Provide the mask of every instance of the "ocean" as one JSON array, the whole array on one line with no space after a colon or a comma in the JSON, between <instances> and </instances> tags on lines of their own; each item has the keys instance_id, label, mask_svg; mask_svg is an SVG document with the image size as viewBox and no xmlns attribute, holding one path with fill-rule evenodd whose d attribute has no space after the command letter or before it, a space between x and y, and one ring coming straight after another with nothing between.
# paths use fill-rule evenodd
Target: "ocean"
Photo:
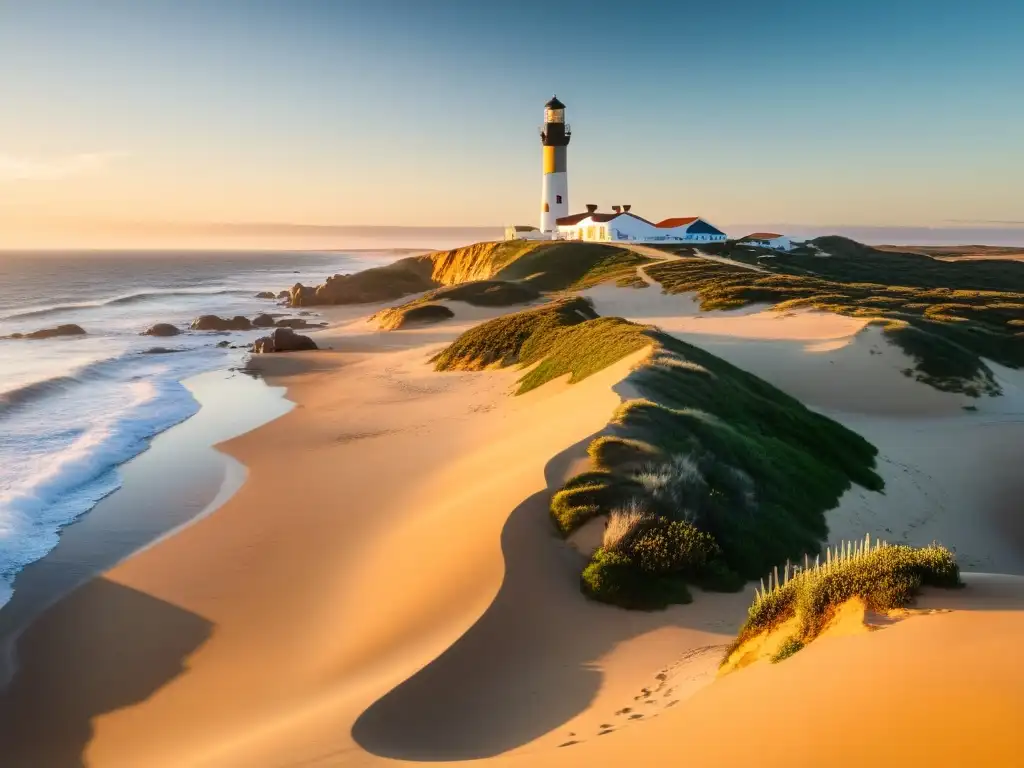
<instances>
[{"instance_id":1,"label":"ocean","mask_svg":"<svg viewBox=\"0 0 1024 768\"><path fill-rule=\"evenodd\" d=\"M120 487L122 480L118 467L147 449L152 437L197 413L199 404L182 381L204 372L240 366L247 354L244 350L217 347L218 342L248 343L266 331L183 334L165 339L139 334L159 321L185 328L199 314L254 316L261 312L286 312L273 301L255 298L256 292L283 290L298 282L318 284L331 274L348 273L393 261L394 253L206 253L194 252L98 253L0 253L0 337L73 323L85 328L88 335L40 340L0 340L0 607L10 599L18 572L56 547L62 530ZM156 346L174 351L162 354L149 353Z\"/></svg>"}]
</instances>

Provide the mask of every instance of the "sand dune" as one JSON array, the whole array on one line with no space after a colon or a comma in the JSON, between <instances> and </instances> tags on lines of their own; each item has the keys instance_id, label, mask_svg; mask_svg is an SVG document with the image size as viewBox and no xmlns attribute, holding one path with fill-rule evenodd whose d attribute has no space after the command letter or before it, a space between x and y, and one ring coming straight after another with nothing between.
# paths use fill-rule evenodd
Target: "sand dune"
<instances>
[{"instance_id":1,"label":"sand dune","mask_svg":"<svg viewBox=\"0 0 1024 768\"><path fill-rule=\"evenodd\" d=\"M316 335L325 351L256 361L298 404L290 414L223 447L252 471L243 489L216 513L127 561L55 606L21 640L22 671L0 701L0 736L6 766L72 765L80 752L88 766L372 766L424 762L520 766L725 765L803 765L871 763L1000 764L1024 696L1024 666L1013 662L1024 623L1021 579L981 578L961 593L929 595L925 603L953 611L915 618L869 634L823 639L781 665L755 665L713 683L720 655L745 616L750 594L698 595L693 604L654 613L627 612L583 600L576 583L584 556L554 535L547 513L548 493L581 465L589 438L602 429L628 386L621 383L645 351L572 386L561 380L511 398L516 371L434 373L428 357L471 324L504 311L450 303L456 318L433 326L386 334L365 319L375 308L334 308L331 329ZM1021 487L1013 472L1023 434L1015 379L1005 399L963 411L964 398L936 392L899 374L900 356L858 321L819 313L699 313L686 296L604 287L589 291L599 310L657 324L767 379L861 431L881 449L886 495L851 491L829 519L834 536L865 533L917 543L933 535L958 548L969 567L1024 572L1019 525L1006 501Z\"/></svg>"}]
</instances>

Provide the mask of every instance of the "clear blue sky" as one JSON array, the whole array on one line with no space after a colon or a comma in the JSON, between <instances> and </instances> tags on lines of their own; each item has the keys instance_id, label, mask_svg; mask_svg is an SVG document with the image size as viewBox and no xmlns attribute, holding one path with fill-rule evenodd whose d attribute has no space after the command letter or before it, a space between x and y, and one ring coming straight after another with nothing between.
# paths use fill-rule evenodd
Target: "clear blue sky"
<instances>
[{"instance_id":1,"label":"clear blue sky","mask_svg":"<svg viewBox=\"0 0 1024 768\"><path fill-rule=\"evenodd\" d=\"M714 221L881 225L1024 220L1024 1L765 2L754 0L662 3L559 0L495 3L472 0L0 0L0 223L73 218L99 228L232 222L327 224L486 225L536 220L540 188L540 149L536 131L544 102L557 91L575 128L568 160L572 206L629 202L649 218L700 213Z\"/></svg>"}]
</instances>

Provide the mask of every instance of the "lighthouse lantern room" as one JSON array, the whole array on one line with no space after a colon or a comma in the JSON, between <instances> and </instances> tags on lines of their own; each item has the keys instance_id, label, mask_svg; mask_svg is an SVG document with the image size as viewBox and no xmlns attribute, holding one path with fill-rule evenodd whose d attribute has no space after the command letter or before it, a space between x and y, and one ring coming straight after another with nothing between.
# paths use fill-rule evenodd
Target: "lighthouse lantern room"
<instances>
[{"instance_id":1,"label":"lighthouse lantern room","mask_svg":"<svg viewBox=\"0 0 1024 768\"><path fill-rule=\"evenodd\" d=\"M569 209L566 164L567 146L571 137L571 128L565 121L565 105L554 96L545 106L544 123L540 130L542 146L543 170L542 202L540 224L540 230L544 233L558 233L557 219L568 215Z\"/></svg>"}]
</instances>

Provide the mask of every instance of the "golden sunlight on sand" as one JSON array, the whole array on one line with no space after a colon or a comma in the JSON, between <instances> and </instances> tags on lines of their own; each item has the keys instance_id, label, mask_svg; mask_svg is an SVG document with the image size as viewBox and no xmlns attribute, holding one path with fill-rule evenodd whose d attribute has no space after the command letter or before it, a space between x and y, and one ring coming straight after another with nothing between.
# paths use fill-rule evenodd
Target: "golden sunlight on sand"
<instances>
[{"instance_id":1,"label":"golden sunlight on sand","mask_svg":"<svg viewBox=\"0 0 1024 768\"><path fill-rule=\"evenodd\" d=\"M697 594L693 604L652 613L630 612L584 600L577 585L584 555L554 534L547 510L550 491L585 464L587 440L602 429L629 386L621 383L646 350L571 386L561 379L517 398L510 395L517 371L434 373L427 360L465 328L498 312L453 303L454 320L418 330L382 333L364 319L379 307L335 310L317 341L333 351L258 358L256 364L298 404L290 414L222 447L251 470L243 489L218 511L123 563L50 609L20 642L22 673L0 700L4 765L71 766L146 768L397 765L405 761L547 768L570 766L1020 765L1015 725L1024 709L1024 665L1015 662L1024 628L1024 579L970 576L964 591L927 593L918 613L868 629L862 613L846 622L866 631L831 631L780 665L759 661L716 679L721 655L745 617L751 594ZM1022 569L1005 499L1023 490L1016 473L1024 432L1020 381L1006 379L1004 398L964 412L962 396L939 393L900 374L907 361L860 320L818 313L739 312L702 316L686 296L662 296L653 290L602 287L588 291L600 312L655 323L749 370L868 436L879 448L886 495L851 490L829 520L834 539L871 533L917 544L936 538L955 544L965 570Z\"/></svg>"}]
</instances>

